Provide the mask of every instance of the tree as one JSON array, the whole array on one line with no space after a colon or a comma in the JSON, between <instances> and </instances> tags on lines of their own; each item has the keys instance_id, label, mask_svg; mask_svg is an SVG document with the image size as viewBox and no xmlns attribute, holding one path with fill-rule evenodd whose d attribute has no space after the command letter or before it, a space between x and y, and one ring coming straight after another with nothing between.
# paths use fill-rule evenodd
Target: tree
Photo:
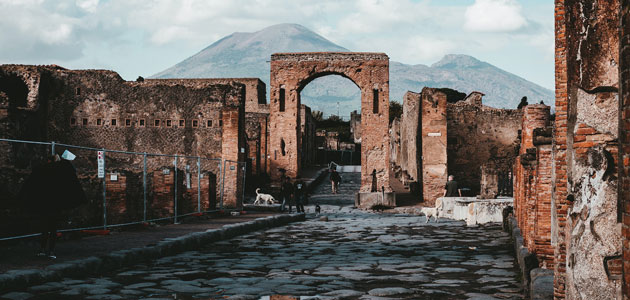
<instances>
[{"instance_id":1,"label":"tree","mask_svg":"<svg viewBox=\"0 0 630 300\"><path fill-rule=\"evenodd\" d=\"M400 118L403 112L403 110L402 106L399 102L395 101L390 101L389 110L389 119L390 125L395 118Z\"/></svg>"},{"instance_id":2,"label":"tree","mask_svg":"<svg viewBox=\"0 0 630 300\"><path fill-rule=\"evenodd\" d=\"M323 111L313 110L311 114L315 121L319 121L318 122L323 120Z\"/></svg>"}]
</instances>

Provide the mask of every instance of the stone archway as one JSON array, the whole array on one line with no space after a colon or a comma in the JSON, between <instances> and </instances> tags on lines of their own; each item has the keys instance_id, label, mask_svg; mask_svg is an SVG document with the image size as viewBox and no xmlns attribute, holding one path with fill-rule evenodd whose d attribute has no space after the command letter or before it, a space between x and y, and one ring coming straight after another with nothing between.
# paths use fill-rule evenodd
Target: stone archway
<instances>
[{"instance_id":1,"label":"stone archway","mask_svg":"<svg viewBox=\"0 0 630 300\"><path fill-rule=\"evenodd\" d=\"M361 171L361 198L360 203L363 208L370 202L390 205L394 199L389 180L389 159L390 155L388 126L389 122L389 57L383 53L319 52L312 53L275 53L271 57L270 92L270 156L269 173L274 181L278 181L281 175L280 169L285 170L287 175L294 178L300 175L301 170L299 149L301 149L300 132L300 92L310 81L323 76L335 74L347 78L356 84L361 91L362 136ZM373 178L372 173L375 169L379 194L370 195ZM381 193L383 188L387 195L384 199Z\"/></svg>"}]
</instances>

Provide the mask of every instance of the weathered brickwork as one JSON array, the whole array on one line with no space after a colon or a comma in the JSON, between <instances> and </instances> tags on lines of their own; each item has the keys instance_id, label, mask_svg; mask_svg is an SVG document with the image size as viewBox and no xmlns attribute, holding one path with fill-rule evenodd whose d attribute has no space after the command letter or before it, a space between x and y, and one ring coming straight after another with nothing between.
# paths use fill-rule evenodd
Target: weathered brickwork
<instances>
[{"instance_id":1,"label":"weathered brickwork","mask_svg":"<svg viewBox=\"0 0 630 300\"><path fill-rule=\"evenodd\" d=\"M622 218L623 226L622 230L623 240L623 289L624 299L630 299L630 1L622 0L620 18L621 18L620 43L620 89L619 114L620 118L619 131L619 158L620 166L619 171L620 175L619 186L619 200L623 213Z\"/></svg>"},{"instance_id":2,"label":"weathered brickwork","mask_svg":"<svg viewBox=\"0 0 630 300\"><path fill-rule=\"evenodd\" d=\"M524 244L530 253L534 253L538 259L540 267L553 268L554 262L554 250L551 244L551 200L552 184L551 180L552 166L552 126L550 126L550 107L542 104L524 106L523 111L519 155L514 166L514 199L515 215L524 240Z\"/></svg>"},{"instance_id":3,"label":"weathered brickwork","mask_svg":"<svg viewBox=\"0 0 630 300\"><path fill-rule=\"evenodd\" d=\"M372 172L376 170L377 186L384 188L386 192L391 192L389 181L389 137L388 133L389 115L389 58L383 53L345 53L283 53L273 54L271 58L270 97L270 174L273 180L278 180L281 175L281 170L285 170L287 175L293 178L299 175L301 170L301 160L300 156L301 142L300 126L302 117L300 113L300 92L308 83L317 78L333 74L341 75L353 81L361 90L362 166L361 192L369 192L372 184Z\"/></svg>"},{"instance_id":4,"label":"weathered brickwork","mask_svg":"<svg viewBox=\"0 0 630 300\"><path fill-rule=\"evenodd\" d=\"M566 287L566 241L564 233L566 227L567 211L567 123L568 116L567 53L566 21L565 0L555 0L555 102L556 112L553 145L553 160L554 164L552 178L553 183L552 206L552 244L554 248L554 299L564 299Z\"/></svg>"},{"instance_id":5,"label":"weathered brickwork","mask_svg":"<svg viewBox=\"0 0 630 300\"><path fill-rule=\"evenodd\" d=\"M580 299L615 299L621 297L621 275L616 270L622 252L621 225L618 221L618 167L619 101L618 97L619 67L619 19L620 1L556 1L556 122L554 135L555 177L554 205L555 211L553 229L555 249L555 298Z\"/></svg>"},{"instance_id":6,"label":"weathered brickwork","mask_svg":"<svg viewBox=\"0 0 630 300\"><path fill-rule=\"evenodd\" d=\"M500 109L482 105L482 93L473 92L465 100L447 104L448 138L447 152L448 158L448 173L454 175L460 187L470 189L469 195L481 195L481 167L485 166L494 173L506 174L511 170L515 158L518 154L518 133L521 127L522 110Z\"/></svg>"},{"instance_id":7,"label":"weathered brickwork","mask_svg":"<svg viewBox=\"0 0 630 300\"><path fill-rule=\"evenodd\" d=\"M52 141L89 147L164 154L176 154L195 155L210 158L244 161L244 153L239 153L246 143L244 127L245 85L234 82L221 85L205 79L163 80L147 80L140 82L124 82L116 72L97 70L74 71L54 66L32 66L2 65L0 69L0 88L5 96L2 104L8 101L6 117L1 119L2 137L27 140ZM108 171L118 172L118 181L108 181L107 190L108 209L113 213L112 222L116 219L115 213L127 215L119 218L128 218L131 211L138 212L136 201L142 201L142 191L132 191L130 186L142 186L142 155L121 155L112 153L106 156ZM15 195L25 175L29 173L33 162L42 161L42 156L47 154L44 148L36 155L33 150L23 151L31 146L20 146L3 143L2 160L3 174L23 174L2 182L3 207L15 205ZM95 173L96 167L95 152L76 150L78 157L74 164L80 171L84 171L83 178L91 204L87 215L96 216L102 208L102 186L92 173L89 177L90 170ZM238 206L242 193L238 182L225 185L224 198L227 206ZM152 176L147 177L152 188L150 192L158 194L163 187L159 182L169 184L167 179L152 182ZM178 182L185 180L185 165L196 167L196 162L180 161ZM214 162L210 174L204 174L205 178L217 179L218 162ZM151 165L150 173L156 168L174 164L172 159ZM179 206L193 208L184 201L186 192L184 188L177 190L181 194ZM204 192L203 203L215 202L217 195ZM209 188L216 184L204 183ZM231 177L226 173L226 181Z\"/></svg>"},{"instance_id":8,"label":"weathered brickwork","mask_svg":"<svg viewBox=\"0 0 630 300\"><path fill-rule=\"evenodd\" d=\"M421 145L422 149L422 164L423 198L426 206L434 206L437 198L443 196L445 184L448 176L447 171L447 105L446 94L432 88L423 88L421 95L421 127L422 141Z\"/></svg>"},{"instance_id":9,"label":"weathered brickwork","mask_svg":"<svg viewBox=\"0 0 630 300\"><path fill-rule=\"evenodd\" d=\"M301 156L302 161L301 162L302 166L306 166L314 164L316 159L315 152L317 148L315 144L315 138L316 124L311 112L311 108L307 106L302 104L301 107L301 141L302 145Z\"/></svg>"},{"instance_id":10,"label":"weathered brickwork","mask_svg":"<svg viewBox=\"0 0 630 300\"><path fill-rule=\"evenodd\" d=\"M402 169L404 180L417 181L422 177L422 140L425 136L422 134L421 109L421 94L408 91L403 98L403 113L401 117L400 127L400 148L402 148L400 165Z\"/></svg>"}]
</instances>

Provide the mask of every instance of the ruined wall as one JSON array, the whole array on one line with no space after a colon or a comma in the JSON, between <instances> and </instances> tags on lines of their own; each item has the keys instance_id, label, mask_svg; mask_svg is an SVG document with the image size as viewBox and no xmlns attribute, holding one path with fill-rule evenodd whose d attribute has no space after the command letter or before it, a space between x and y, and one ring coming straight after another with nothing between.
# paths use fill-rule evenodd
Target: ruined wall
<instances>
[{"instance_id":1,"label":"ruined wall","mask_svg":"<svg viewBox=\"0 0 630 300\"><path fill-rule=\"evenodd\" d=\"M626 300L630 295L630 60L630 1L621 1L620 17L621 19L620 42L620 61L619 65L620 71L620 93L619 110L620 114L619 135L619 160L620 164L619 173L620 177L619 186L619 202L623 211L622 219L623 223L622 233L623 237L623 293Z\"/></svg>"},{"instance_id":2,"label":"ruined wall","mask_svg":"<svg viewBox=\"0 0 630 300\"><path fill-rule=\"evenodd\" d=\"M245 87L239 83L217 84L201 79L173 80L149 80L142 82L124 82L116 72L95 70L77 71L51 66L44 67L4 65L0 67L0 87L12 94L13 78L23 80L21 86L26 86L27 97L16 97L16 108L6 122L1 123L11 130L3 131L2 137L29 140L52 141L89 147L166 154L179 154L221 159L244 160L244 154L239 152L245 145L244 118ZM130 183L137 179L137 172L142 173L142 155L121 155L113 153L106 155L108 169L119 173L119 179L108 186L113 210L123 212L136 204L132 201L142 201L142 196L130 191ZM18 169L30 172L31 161L40 161L31 152L19 150L24 146L4 146L13 147L2 153L2 165L11 168L13 173ZM77 151L78 157L74 163L76 168L88 172L96 172L95 151ZM95 177L85 177L87 192L94 206L100 205L100 187ZM237 206L241 188L235 177L233 185L226 185L225 194L226 205ZM179 167L196 166L196 162L181 161ZM172 157L169 161L155 162L156 167L173 164ZM186 170L182 168L178 181L186 180ZM2 187L10 192L13 198L16 192L12 187ZM202 202L207 203L215 201L216 194ZM157 182L150 182L156 191L161 188ZM217 173L206 174L205 178L216 178ZM30 109L17 109L28 106L28 101L34 103ZM181 197L189 191L180 188ZM127 189L123 194L122 190L126 185ZM35 87L30 82L38 82ZM226 173L227 180L232 178Z\"/></svg>"},{"instance_id":3,"label":"ruined wall","mask_svg":"<svg viewBox=\"0 0 630 300\"><path fill-rule=\"evenodd\" d=\"M423 135L421 131L421 94L407 91L403 98L403 113L401 118L400 127L401 158L400 165L408 177L406 179L417 181L421 177L418 173L422 171L422 141Z\"/></svg>"},{"instance_id":4,"label":"ruined wall","mask_svg":"<svg viewBox=\"0 0 630 300\"><path fill-rule=\"evenodd\" d=\"M301 115L303 116L301 119L301 136L302 148L301 152L302 166L309 166L315 163L315 153L316 149L315 142L315 135L316 127L315 120L312 115L311 108L305 105L301 105Z\"/></svg>"},{"instance_id":5,"label":"ruined wall","mask_svg":"<svg viewBox=\"0 0 630 300\"><path fill-rule=\"evenodd\" d=\"M514 210L518 225L521 230L524 242L529 252L535 254L539 263L538 267L553 268L554 262L554 250L551 244L551 201L552 183L551 179L552 167L552 150L551 146L552 138L552 128L550 124L550 107L540 104L523 106L522 126L519 154L514 165Z\"/></svg>"},{"instance_id":6,"label":"ruined wall","mask_svg":"<svg viewBox=\"0 0 630 300\"><path fill-rule=\"evenodd\" d=\"M435 200L444 195L444 187L448 177L447 170L447 107L446 94L440 92L436 89L428 88L423 88L421 95L422 100L421 107L422 111L421 115L422 133L422 158L423 198L426 206L434 206Z\"/></svg>"},{"instance_id":7,"label":"ruined wall","mask_svg":"<svg viewBox=\"0 0 630 300\"><path fill-rule=\"evenodd\" d=\"M522 112L519 110L491 108L482 104L482 94L474 91L463 101L447 104L448 133L448 173L454 175L460 188L470 188L470 195L476 195L480 194L481 167L485 165L489 169L493 169L493 173L501 173L505 174L511 170L519 147L518 135L521 125Z\"/></svg>"},{"instance_id":8,"label":"ruined wall","mask_svg":"<svg viewBox=\"0 0 630 300\"><path fill-rule=\"evenodd\" d=\"M617 219L618 131L619 15L619 1L573 1L569 2L557 1L556 6L556 61L557 96L556 100L557 120L555 138L556 147L555 206L557 240L556 253L556 265L566 267L565 273L560 266L556 270L556 296L571 299L615 299L621 296L621 275L617 266L621 265L621 224ZM567 191L565 203L561 189L566 185ZM562 168L566 165L566 175ZM563 83L566 75L566 88Z\"/></svg>"}]
</instances>

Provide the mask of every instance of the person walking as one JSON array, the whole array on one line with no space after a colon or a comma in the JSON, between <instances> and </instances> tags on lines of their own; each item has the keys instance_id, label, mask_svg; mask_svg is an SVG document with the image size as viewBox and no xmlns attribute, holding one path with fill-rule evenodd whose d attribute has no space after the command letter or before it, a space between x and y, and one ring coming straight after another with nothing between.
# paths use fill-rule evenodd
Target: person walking
<instances>
[{"instance_id":1,"label":"person walking","mask_svg":"<svg viewBox=\"0 0 630 300\"><path fill-rule=\"evenodd\" d=\"M461 197L461 190L459 189L457 181L454 180L454 176L449 174L448 179L448 180L445 186L444 197Z\"/></svg>"},{"instance_id":2,"label":"person walking","mask_svg":"<svg viewBox=\"0 0 630 300\"><path fill-rule=\"evenodd\" d=\"M283 181L284 181L282 185L281 190L282 202L280 210L282 212L284 212L287 204L289 207L289 211L287 212L291 213L292 209L292 197L294 193L293 183L292 185L291 181L291 177L286 177Z\"/></svg>"},{"instance_id":3,"label":"person walking","mask_svg":"<svg viewBox=\"0 0 630 300\"><path fill-rule=\"evenodd\" d=\"M339 174L334 167L333 169L331 169L330 179L332 190L332 194L337 194L338 192L338 187L341 180L341 178Z\"/></svg>"},{"instance_id":4,"label":"person walking","mask_svg":"<svg viewBox=\"0 0 630 300\"><path fill-rule=\"evenodd\" d=\"M297 179L294 185L294 197L296 205L296 209L298 213L305 213L304 207L304 203L307 195L306 194L305 188L306 188L304 183L301 179Z\"/></svg>"}]
</instances>

